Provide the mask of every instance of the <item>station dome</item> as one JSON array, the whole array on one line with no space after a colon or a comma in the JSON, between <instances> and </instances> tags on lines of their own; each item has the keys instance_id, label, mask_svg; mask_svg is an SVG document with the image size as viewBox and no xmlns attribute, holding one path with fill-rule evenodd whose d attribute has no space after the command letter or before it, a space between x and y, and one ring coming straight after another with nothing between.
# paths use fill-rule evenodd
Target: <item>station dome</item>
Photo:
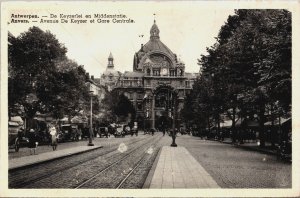
<instances>
[{"instance_id":1,"label":"station dome","mask_svg":"<svg viewBox=\"0 0 300 198\"><path fill-rule=\"evenodd\" d=\"M172 61L176 61L176 55L160 40L160 36L159 35L160 31L157 25L155 19L153 24L150 30L150 40L144 45L142 45L140 50L135 54L134 59L134 69L138 70L143 68L140 67L139 64L144 56L147 55L155 53L157 54L161 54L166 56Z\"/></svg>"}]
</instances>

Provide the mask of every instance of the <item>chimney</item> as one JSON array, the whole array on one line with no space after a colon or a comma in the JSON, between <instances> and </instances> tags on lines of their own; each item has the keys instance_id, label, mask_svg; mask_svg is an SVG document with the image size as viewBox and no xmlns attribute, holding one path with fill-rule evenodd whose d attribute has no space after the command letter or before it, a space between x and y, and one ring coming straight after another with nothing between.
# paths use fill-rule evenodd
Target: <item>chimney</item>
<instances>
[{"instance_id":1,"label":"chimney","mask_svg":"<svg viewBox=\"0 0 300 198\"><path fill-rule=\"evenodd\" d=\"M94 80L94 75L91 75L91 80Z\"/></svg>"}]
</instances>

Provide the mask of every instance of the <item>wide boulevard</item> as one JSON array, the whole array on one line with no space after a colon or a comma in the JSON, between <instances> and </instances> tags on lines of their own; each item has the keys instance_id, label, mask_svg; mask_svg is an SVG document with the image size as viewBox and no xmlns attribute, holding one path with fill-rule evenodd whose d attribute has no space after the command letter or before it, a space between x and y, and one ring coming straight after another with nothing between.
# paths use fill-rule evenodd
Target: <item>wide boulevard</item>
<instances>
[{"instance_id":1,"label":"wide boulevard","mask_svg":"<svg viewBox=\"0 0 300 198\"><path fill-rule=\"evenodd\" d=\"M154 136L140 132L139 136L127 136L124 138L94 138L94 144L104 146L94 150L24 167L9 170L9 188L136 188L148 188L144 185L151 179L151 174L157 165L157 161L162 147L171 145L171 137L167 135L163 137L162 133L155 133ZM284 162L277 159L275 155L267 154L216 141L202 139L198 137L194 137L190 135L181 135L176 138L176 143L181 147L185 147L188 151L197 161L221 188L291 188L291 163ZM78 142L69 142L59 144L57 151L51 151L51 147L46 145L38 147L38 152L37 159L42 153L49 152L59 152L65 149L88 144L86 140L82 140ZM21 148L18 154L10 150L9 155L9 159L23 157L30 154L28 148Z\"/></svg>"}]
</instances>

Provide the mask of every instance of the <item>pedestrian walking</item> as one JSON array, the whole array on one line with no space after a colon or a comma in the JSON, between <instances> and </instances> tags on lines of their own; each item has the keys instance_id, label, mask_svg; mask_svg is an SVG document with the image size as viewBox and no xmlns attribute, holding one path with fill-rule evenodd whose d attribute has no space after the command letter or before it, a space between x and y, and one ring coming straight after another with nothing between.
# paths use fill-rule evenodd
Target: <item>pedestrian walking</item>
<instances>
[{"instance_id":1,"label":"pedestrian walking","mask_svg":"<svg viewBox=\"0 0 300 198\"><path fill-rule=\"evenodd\" d=\"M155 129L153 128L151 129L152 137L154 135Z\"/></svg>"},{"instance_id":2,"label":"pedestrian walking","mask_svg":"<svg viewBox=\"0 0 300 198\"><path fill-rule=\"evenodd\" d=\"M54 125L53 124L50 128L51 141L51 145L53 149L54 152L57 148L57 131Z\"/></svg>"},{"instance_id":3,"label":"pedestrian walking","mask_svg":"<svg viewBox=\"0 0 300 198\"><path fill-rule=\"evenodd\" d=\"M82 138L82 129L80 127L78 130L78 139L81 140Z\"/></svg>"},{"instance_id":4,"label":"pedestrian walking","mask_svg":"<svg viewBox=\"0 0 300 198\"><path fill-rule=\"evenodd\" d=\"M38 145L38 139L36 134L34 130L35 129L30 129L28 137L29 139L28 147L30 148L30 154L31 156L33 152L34 156L36 154L36 150Z\"/></svg>"}]
</instances>

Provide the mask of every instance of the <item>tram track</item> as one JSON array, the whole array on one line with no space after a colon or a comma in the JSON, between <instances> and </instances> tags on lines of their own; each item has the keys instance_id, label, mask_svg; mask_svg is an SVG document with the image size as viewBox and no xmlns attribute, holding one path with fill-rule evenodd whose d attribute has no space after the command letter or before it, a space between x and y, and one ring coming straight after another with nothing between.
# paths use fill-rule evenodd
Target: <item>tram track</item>
<instances>
[{"instance_id":1,"label":"tram track","mask_svg":"<svg viewBox=\"0 0 300 198\"><path fill-rule=\"evenodd\" d=\"M139 149L143 147L145 148L142 153L144 153L141 158L136 164L132 170L124 177L126 178L121 179L121 181L114 187L112 187L117 189L120 188L123 184L132 174L145 158L146 154L147 155L145 151L148 149L148 146L142 145L139 147L138 147L125 155L125 156L118 160L110 164L103 169L101 170L99 170L99 172L83 182L76 186L75 189L84 188L84 186L90 186L89 183L95 183L94 179L95 180L100 175L104 173L115 166L126 160L128 156L133 155L136 151L140 151ZM147 142L146 145L152 145L154 141L155 143L156 141L155 147L161 138L162 137L160 137L154 137L151 142Z\"/></svg>"},{"instance_id":2,"label":"tram track","mask_svg":"<svg viewBox=\"0 0 300 198\"><path fill-rule=\"evenodd\" d=\"M73 156L69 156L63 159L58 159L56 160L61 162L58 164L64 164L63 168L57 165L55 170L48 170L46 164L52 163L56 163L56 161L46 162L42 164L35 165L31 165L31 166L21 170L17 169L18 170L11 169L13 170L9 170L9 188L23 188L29 185L37 182L49 177L53 175L53 171L58 172L63 172L74 167L79 166L92 160L103 157L104 156L115 151L118 144L120 143L117 143L112 146L112 148L100 154L92 151L90 152L96 153L91 156L86 157L83 159L77 159L72 163L63 163L65 162ZM128 141L124 143L128 144L135 144L140 142L147 141L147 138L143 138L135 141L130 141L131 139ZM29 170L34 171L34 176L32 177L28 177L24 178L24 176L28 171ZM37 166L43 169L38 171L38 170ZM75 156L79 158L84 157L81 155L79 156Z\"/></svg>"},{"instance_id":3,"label":"tram track","mask_svg":"<svg viewBox=\"0 0 300 198\"><path fill-rule=\"evenodd\" d=\"M139 167L149 154L145 152L144 151L144 155L141 158L137 163L135 166L126 176L118 185L116 188L117 189L118 189L122 188L126 181L131 177L138 167ZM154 147L157 147L159 141L157 141Z\"/></svg>"}]
</instances>

